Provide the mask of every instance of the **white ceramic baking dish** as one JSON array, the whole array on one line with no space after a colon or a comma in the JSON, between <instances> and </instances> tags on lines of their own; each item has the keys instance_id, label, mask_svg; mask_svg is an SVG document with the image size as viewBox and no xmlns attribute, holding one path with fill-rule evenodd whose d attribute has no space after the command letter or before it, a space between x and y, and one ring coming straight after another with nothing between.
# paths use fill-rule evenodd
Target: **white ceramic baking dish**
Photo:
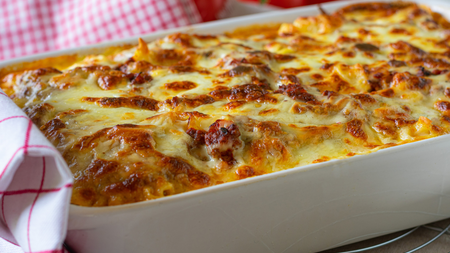
<instances>
[{"instance_id":1,"label":"white ceramic baking dish","mask_svg":"<svg viewBox=\"0 0 450 253\"><path fill-rule=\"evenodd\" d=\"M450 217L450 135L435 138L382 150L370 154L300 167L150 201L120 206L97 208L71 206L66 243L78 253L103 252L194 252L198 253L241 252L314 252L370 238ZM298 16L318 15L317 6L307 7L254 15L154 33L143 37L147 42L178 31L200 33L221 33L246 25L271 22L291 22ZM128 39L26 57L0 63L0 68L12 64L65 54L98 52L101 48L128 43L136 43L137 37ZM416 0L432 7L434 11L450 13L450 2L443 0ZM341 1L322 5L324 9L330 12L353 2Z\"/></svg>"}]
</instances>

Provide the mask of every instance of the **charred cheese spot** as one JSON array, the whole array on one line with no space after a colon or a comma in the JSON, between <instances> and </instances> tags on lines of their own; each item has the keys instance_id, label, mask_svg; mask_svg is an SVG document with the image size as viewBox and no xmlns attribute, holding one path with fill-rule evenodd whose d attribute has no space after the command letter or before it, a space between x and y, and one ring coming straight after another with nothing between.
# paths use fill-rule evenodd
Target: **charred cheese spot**
<instances>
[{"instance_id":1,"label":"charred cheese spot","mask_svg":"<svg viewBox=\"0 0 450 253\"><path fill-rule=\"evenodd\" d=\"M194 108L202 105L214 103L215 101L213 97L205 95L198 95L200 96L192 97L177 97L177 96L167 100L162 103L164 105L168 105L172 108L176 108L180 105L184 105L188 107L189 108Z\"/></svg>"},{"instance_id":2,"label":"charred cheese spot","mask_svg":"<svg viewBox=\"0 0 450 253\"><path fill-rule=\"evenodd\" d=\"M450 97L450 88L446 88L444 92L444 94L446 97Z\"/></svg>"},{"instance_id":3,"label":"charred cheese spot","mask_svg":"<svg viewBox=\"0 0 450 253\"><path fill-rule=\"evenodd\" d=\"M302 86L302 85L297 84L294 84L290 85L281 85L277 91L274 92L276 93L280 93L290 97L295 100L301 101L304 102L309 102L313 103L317 102L316 98L311 94L307 93L307 92Z\"/></svg>"},{"instance_id":4,"label":"charred cheese spot","mask_svg":"<svg viewBox=\"0 0 450 253\"><path fill-rule=\"evenodd\" d=\"M278 54L274 54L274 56L273 56L276 61L281 62L287 62L292 60L296 58L296 57L292 55Z\"/></svg>"},{"instance_id":5,"label":"charred cheese spot","mask_svg":"<svg viewBox=\"0 0 450 253\"><path fill-rule=\"evenodd\" d=\"M96 159L92 161L92 162L87 168L85 171L85 175L92 176L93 181L97 181L102 177L108 174L112 173L118 169L120 165L118 162L113 161L109 161L101 159Z\"/></svg>"},{"instance_id":6,"label":"charred cheese spot","mask_svg":"<svg viewBox=\"0 0 450 253\"><path fill-rule=\"evenodd\" d=\"M344 54L343 52L343 57L346 57L351 58L355 57L355 53L353 52L345 52Z\"/></svg>"},{"instance_id":7,"label":"charred cheese spot","mask_svg":"<svg viewBox=\"0 0 450 253\"><path fill-rule=\"evenodd\" d=\"M167 89L175 91L185 90L189 90L194 88L198 86L194 83L189 81L178 81L176 82L167 83L163 86Z\"/></svg>"},{"instance_id":8,"label":"charred cheese spot","mask_svg":"<svg viewBox=\"0 0 450 253\"><path fill-rule=\"evenodd\" d=\"M131 84L139 84L137 85L143 84L147 82L149 82L153 80L151 76L145 73L141 73L143 72L135 74L128 75L129 80L130 78Z\"/></svg>"},{"instance_id":9,"label":"charred cheese spot","mask_svg":"<svg viewBox=\"0 0 450 253\"><path fill-rule=\"evenodd\" d=\"M394 60L390 60L389 62L388 60L388 64L392 67L401 67L406 66L406 63L403 61Z\"/></svg>"},{"instance_id":10,"label":"charred cheese spot","mask_svg":"<svg viewBox=\"0 0 450 253\"><path fill-rule=\"evenodd\" d=\"M238 177L238 179L244 179L250 177L252 177L260 174L252 167L250 166L241 166L236 170L236 174Z\"/></svg>"},{"instance_id":11,"label":"charred cheese spot","mask_svg":"<svg viewBox=\"0 0 450 253\"><path fill-rule=\"evenodd\" d=\"M289 74L290 75L281 75L279 79L283 84L301 84L301 82L299 78L297 76Z\"/></svg>"},{"instance_id":12,"label":"charred cheese spot","mask_svg":"<svg viewBox=\"0 0 450 253\"><path fill-rule=\"evenodd\" d=\"M102 98L86 97L82 98L82 102L94 102L101 107L114 108L124 107L136 109L143 109L148 110L157 111L159 107L158 105L158 101L154 100L154 99L141 96L136 96L132 97L106 97Z\"/></svg>"},{"instance_id":13,"label":"charred cheese spot","mask_svg":"<svg viewBox=\"0 0 450 253\"><path fill-rule=\"evenodd\" d=\"M115 69L120 71L126 74L132 73L134 74L145 73L154 70L158 69L159 67L152 64L146 61L136 61L132 58L128 59L125 63L121 64L115 68Z\"/></svg>"},{"instance_id":14,"label":"charred cheese spot","mask_svg":"<svg viewBox=\"0 0 450 253\"><path fill-rule=\"evenodd\" d=\"M98 84L102 89L107 90L115 88L122 80L123 79L119 76L109 75L103 75L105 76L100 76L98 80Z\"/></svg>"},{"instance_id":15,"label":"charred cheese spot","mask_svg":"<svg viewBox=\"0 0 450 253\"><path fill-rule=\"evenodd\" d=\"M244 99L248 101L252 101L257 100L263 101L265 100L272 101L274 100L264 95L268 94L267 90L260 86L252 84L246 84L248 85L243 85L235 87L232 88L229 96L228 97L229 100L235 100Z\"/></svg>"},{"instance_id":16,"label":"charred cheese spot","mask_svg":"<svg viewBox=\"0 0 450 253\"><path fill-rule=\"evenodd\" d=\"M434 106L436 109L444 113L449 114L450 112L450 102L446 101L439 101L435 103Z\"/></svg>"},{"instance_id":17,"label":"charred cheese spot","mask_svg":"<svg viewBox=\"0 0 450 253\"><path fill-rule=\"evenodd\" d=\"M321 91L329 90L332 91L344 93L352 93L358 90L356 89L350 85L347 81L342 78L339 74L334 73L330 75L329 80L326 80L312 84L310 85L313 87L317 88Z\"/></svg>"},{"instance_id":18,"label":"charred cheese spot","mask_svg":"<svg viewBox=\"0 0 450 253\"><path fill-rule=\"evenodd\" d=\"M56 115L56 118L60 118L58 119L74 116L72 115L77 115L83 113L88 112L88 110L82 109L76 109L72 110L61 112Z\"/></svg>"},{"instance_id":19,"label":"charred cheese spot","mask_svg":"<svg viewBox=\"0 0 450 253\"><path fill-rule=\"evenodd\" d=\"M314 80L318 80L319 81L323 79L324 78L321 74L315 73L316 74L312 74L311 76Z\"/></svg>"},{"instance_id":20,"label":"charred cheese spot","mask_svg":"<svg viewBox=\"0 0 450 253\"><path fill-rule=\"evenodd\" d=\"M264 167L274 159L275 163L282 164L288 161L290 157L290 153L289 151L280 139L266 136L262 139L255 140L251 143L250 150L250 157L253 165L257 167Z\"/></svg>"},{"instance_id":21,"label":"charred cheese spot","mask_svg":"<svg viewBox=\"0 0 450 253\"><path fill-rule=\"evenodd\" d=\"M391 87L396 87L403 90L428 90L431 83L430 79L414 76L406 72L404 73L398 73L394 75L392 82Z\"/></svg>"},{"instance_id":22,"label":"charred cheese spot","mask_svg":"<svg viewBox=\"0 0 450 253\"><path fill-rule=\"evenodd\" d=\"M330 158L326 156L322 156L322 157L313 161L312 163L318 163L325 162L330 160Z\"/></svg>"},{"instance_id":23,"label":"charred cheese spot","mask_svg":"<svg viewBox=\"0 0 450 253\"><path fill-rule=\"evenodd\" d=\"M43 104L39 104L32 106L24 108L24 111L27 115L33 122L35 124L39 127L47 122L51 116L51 113L55 111L55 108L51 105L47 103L41 103Z\"/></svg>"},{"instance_id":24,"label":"charred cheese spot","mask_svg":"<svg viewBox=\"0 0 450 253\"><path fill-rule=\"evenodd\" d=\"M165 157L161 159L159 163L163 168L167 168L171 174L175 177L186 176L189 183L192 187L196 188L200 188L204 187L208 185L210 181L210 177L206 174L202 172L195 168L187 162L180 158L172 157Z\"/></svg>"},{"instance_id":25,"label":"charred cheese spot","mask_svg":"<svg viewBox=\"0 0 450 253\"><path fill-rule=\"evenodd\" d=\"M205 136L205 142L207 146L209 154L214 157L222 160L228 164L228 165L232 165L236 163L233 153L236 149L238 149L242 146L242 142L239 138L241 134L237 125L230 121L222 120L218 120L211 125L208 131Z\"/></svg>"},{"instance_id":26,"label":"charred cheese spot","mask_svg":"<svg viewBox=\"0 0 450 253\"><path fill-rule=\"evenodd\" d=\"M186 132L187 134L193 138L195 144L198 145L204 145L205 143L205 137L206 131L202 130L198 130L193 128L189 128Z\"/></svg>"},{"instance_id":27,"label":"charred cheese spot","mask_svg":"<svg viewBox=\"0 0 450 253\"><path fill-rule=\"evenodd\" d=\"M190 36L186 34L177 33L175 34L170 35L166 38L170 41L178 44L182 46L183 47L193 47Z\"/></svg>"},{"instance_id":28,"label":"charred cheese spot","mask_svg":"<svg viewBox=\"0 0 450 253\"><path fill-rule=\"evenodd\" d=\"M376 100L374 98L367 94L355 94L357 95L352 95L352 97L358 100L363 104L372 104L376 102Z\"/></svg>"},{"instance_id":29,"label":"charred cheese spot","mask_svg":"<svg viewBox=\"0 0 450 253\"><path fill-rule=\"evenodd\" d=\"M336 41L335 43L337 44L354 43L359 42L360 40L356 38L352 38L344 36L340 36ZM354 45L358 48L358 44Z\"/></svg>"},{"instance_id":30,"label":"charred cheese spot","mask_svg":"<svg viewBox=\"0 0 450 253\"><path fill-rule=\"evenodd\" d=\"M275 114L279 112L279 110L277 109L268 109L266 110L261 111L257 114L264 116L265 115Z\"/></svg>"},{"instance_id":31,"label":"charred cheese spot","mask_svg":"<svg viewBox=\"0 0 450 253\"><path fill-rule=\"evenodd\" d=\"M426 58L416 58L409 61L408 63L412 65L417 65L432 69L437 68L450 68L450 63L447 61L443 59L436 59L428 57L424 57Z\"/></svg>"},{"instance_id":32,"label":"charred cheese spot","mask_svg":"<svg viewBox=\"0 0 450 253\"><path fill-rule=\"evenodd\" d=\"M260 122L255 126L255 130L266 135L279 135L283 134L282 128L278 122L268 121L262 121L264 122Z\"/></svg>"},{"instance_id":33,"label":"charred cheese spot","mask_svg":"<svg viewBox=\"0 0 450 253\"><path fill-rule=\"evenodd\" d=\"M379 94L384 97L390 98L394 96L395 94L395 93L393 89L388 89L384 90L381 90L377 92Z\"/></svg>"},{"instance_id":34,"label":"charred cheese spot","mask_svg":"<svg viewBox=\"0 0 450 253\"><path fill-rule=\"evenodd\" d=\"M266 83L260 83L259 85L253 84L248 84L235 86L231 89L224 87L215 87L217 89L209 93L214 99L218 100L223 99L227 99L232 101L239 100L251 101L264 102L276 103L278 101L274 98L268 95L269 94L268 89L270 89Z\"/></svg>"},{"instance_id":35,"label":"charred cheese spot","mask_svg":"<svg viewBox=\"0 0 450 253\"><path fill-rule=\"evenodd\" d=\"M397 131L396 127L391 124L384 124L380 122L375 122L377 123L374 123L373 127L377 132L381 132L384 135L394 137L397 135Z\"/></svg>"},{"instance_id":36,"label":"charred cheese spot","mask_svg":"<svg viewBox=\"0 0 450 253\"><path fill-rule=\"evenodd\" d=\"M393 28L393 29L389 31L389 33L394 34L410 35L413 35L405 29L403 28Z\"/></svg>"},{"instance_id":37,"label":"charred cheese spot","mask_svg":"<svg viewBox=\"0 0 450 253\"><path fill-rule=\"evenodd\" d=\"M368 43L357 43L356 45L355 43L355 48L359 50L359 51L368 52L375 52L379 50L380 49L376 46Z\"/></svg>"},{"instance_id":38,"label":"charred cheese spot","mask_svg":"<svg viewBox=\"0 0 450 253\"><path fill-rule=\"evenodd\" d=\"M53 119L49 121L39 129L44 133L46 137L52 140L53 139L59 135L59 130L67 127L66 126L60 119Z\"/></svg>"},{"instance_id":39,"label":"charred cheese spot","mask_svg":"<svg viewBox=\"0 0 450 253\"><path fill-rule=\"evenodd\" d=\"M246 101L232 101L234 102L230 102L224 105L224 109L228 111L231 110L233 110L237 108L242 106L242 105L246 104Z\"/></svg>"},{"instance_id":40,"label":"charred cheese spot","mask_svg":"<svg viewBox=\"0 0 450 253\"><path fill-rule=\"evenodd\" d=\"M253 69L253 68L249 66L241 65L240 65L220 75L220 76L225 77L230 77L241 76L254 70Z\"/></svg>"},{"instance_id":41,"label":"charred cheese spot","mask_svg":"<svg viewBox=\"0 0 450 253\"><path fill-rule=\"evenodd\" d=\"M362 127L363 126L363 122L362 121L358 119L354 119L346 124L346 131L354 137L359 139L366 140L368 139L367 135L364 131Z\"/></svg>"},{"instance_id":42,"label":"charred cheese spot","mask_svg":"<svg viewBox=\"0 0 450 253\"><path fill-rule=\"evenodd\" d=\"M329 100L330 97L336 96L339 96L339 93L332 91L325 90L322 94L322 96L326 96Z\"/></svg>"},{"instance_id":43,"label":"charred cheese spot","mask_svg":"<svg viewBox=\"0 0 450 253\"><path fill-rule=\"evenodd\" d=\"M58 74L62 73L61 71L55 68L51 67L48 67L44 68L40 68L33 71L34 74L38 76L41 76L51 74Z\"/></svg>"},{"instance_id":44,"label":"charred cheese spot","mask_svg":"<svg viewBox=\"0 0 450 253\"><path fill-rule=\"evenodd\" d=\"M402 53L409 53L413 55L415 57L422 57L426 56L427 53L423 50L408 43L409 42L401 41L397 41L399 42L389 44L391 45L389 46L396 51Z\"/></svg>"},{"instance_id":45,"label":"charred cheese spot","mask_svg":"<svg viewBox=\"0 0 450 253\"><path fill-rule=\"evenodd\" d=\"M155 56L156 62L166 66L176 62L183 63L186 65L191 65L191 61L190 63L189 58L182 53L176 50L170 49L163 49L165 50L161 50L157 51Z\"/></svg>"},{"instance_id":46,"label":"charred cheese spot","mask_svg":"<svg viewBox=\"0 0 450 253\"><path fill-rule=\"evenodd\" d=\"M311 68L307 67L303 67L305 68L286 68L281 71L282 74L285 75L296 75L303 72L307 72L311 70Z\"/></svg>"}]
</instances>

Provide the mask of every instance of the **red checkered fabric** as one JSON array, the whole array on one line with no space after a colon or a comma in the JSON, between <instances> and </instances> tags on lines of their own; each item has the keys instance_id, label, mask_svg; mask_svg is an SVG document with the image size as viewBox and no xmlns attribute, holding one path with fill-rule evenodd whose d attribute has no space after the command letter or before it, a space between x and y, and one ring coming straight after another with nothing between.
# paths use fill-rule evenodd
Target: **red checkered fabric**
<instances>
[{"instance_id":1,"label":"red checkered fabric","mask_svg":"<svg viewBox=\"0 0 450 253\"><path fill-rule=\"evenodd\" d=\"M200 22L201 18L197 10L194 0L106 0L100 1L82 0L0 0L0 60L8 59L26 55L72 47L148 33L158 30L188 25Z\"/></svg>"},{"instance_id":2,"label":"red checkered fabric","mask_svg":"<svg viewBox=\"0 0 450 253\"><path fill-rule=\"evenodd\" d=\"M0 202L0 213L1 217L0 228L0 252L63 252L62 243L65 238L72 181L71 173L61 155L43 135L40 131L23 112L4 93L0 93L0 138L2 142L0 146Z\"/></svg>"}]
</instances>

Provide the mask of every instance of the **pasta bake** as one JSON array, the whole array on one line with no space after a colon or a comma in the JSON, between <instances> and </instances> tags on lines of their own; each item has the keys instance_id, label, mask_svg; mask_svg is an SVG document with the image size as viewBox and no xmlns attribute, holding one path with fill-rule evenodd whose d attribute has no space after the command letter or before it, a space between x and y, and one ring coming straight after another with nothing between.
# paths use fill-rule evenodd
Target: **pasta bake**
<instances>
[{"instance_id":1,"label":"pasta bake","mask_svg":"<svg viewBox=\"0 0 450 253\"><path fill-rule=\"evenodd\" d=\"M292 23L257 25L221 35L176 33L152 42L139 41L139 45L112 48L103 53L85 56L63 56L2 70L1 87L25 112L62 154L74 176L72 204L86 206L100 206L117 205L153 199L296 167L364 154L381 149L447 134L450 128L450 23L424 6L406 2L387 3L357 3L333 12L310 17L300 17Z\"/></svg>"}]
</instances>

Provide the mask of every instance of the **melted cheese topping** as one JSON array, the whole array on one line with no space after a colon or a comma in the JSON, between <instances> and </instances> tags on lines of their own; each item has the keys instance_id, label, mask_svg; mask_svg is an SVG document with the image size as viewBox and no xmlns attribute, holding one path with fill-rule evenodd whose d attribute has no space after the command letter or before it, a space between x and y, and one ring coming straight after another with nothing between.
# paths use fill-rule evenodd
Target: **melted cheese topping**
<instances>
[{"instance_id":1,"label":"melted cheese topping","mask_svg":"<svg viewBox=\"0 0 450 253\"><path fill-rule=\"evenodd\" d=\"M72 66L57 69L50 67L13 72L4 77L1 86L28 115L63 155L74 175L73 204L88 206L116 205L152 199L294 167L362 154L397 145L447 134L450 129L450 64L449 23L426 8L408 2L355 4L331 14L298 18L294 23L255 29L251 28L224 35L200 35L174 34L148 44L141 40L136 48L116 50L112 54L92 55L74 61Z\"/></svg>"}]
</instances>

